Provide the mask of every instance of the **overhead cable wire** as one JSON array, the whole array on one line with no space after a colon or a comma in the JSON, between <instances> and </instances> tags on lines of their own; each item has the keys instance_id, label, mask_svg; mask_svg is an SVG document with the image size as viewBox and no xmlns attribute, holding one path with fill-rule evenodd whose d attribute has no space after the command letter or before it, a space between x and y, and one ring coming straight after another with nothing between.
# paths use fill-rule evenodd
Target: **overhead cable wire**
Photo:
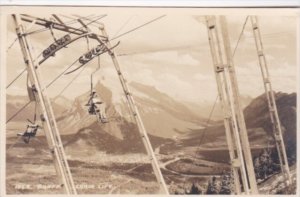
<instances>
[{"instance_id":1,"label":"overhead cable wire","mask_svg":"<svg viewBox=\"0 0 300 197\"><path fill-rule=\"evenodd\" d=\"M95 14L92 14L87 16L81 17L83 16L78 16L78 18L74 18L70 16L62 14L59 14L59 15L68 19L72 19L70 20L73 21L78 22L78 19L88 18L92 19L91 18L97 17L93 15Z\"/></svg>"},{"instance_id":2,"label":"overhead cable wire","mask_svg":"<svg viewBox=\"0 0 300 197\"><path fill-rule=\"evenodd\" d=\"M208 118L206 124L206 126L202 133L200 138L198 147L200 147L202 145L204 138L206 134L207 129L212 117L214 111L217 103L217 101L219 97L218 95L217 95L211 110Z\"/></svg>"},{"instance_id":3,"label":"overhead cable wire","mask_svg":"<svg viewBox=\"0 0 300 197\"><path fill-rule=\"evenodd\" d=\"M133 29L128 31L128 32L123 33L111 39L112 40L113 40L124 35L126 35L126 33L128 33L137 29L140 27L155 21L158 20L163 17L167 15L163 15L150 21L149 22L139 26ZM245 22L243 26L242 31L237 42L237 44L233 53L233 57L234 55L239 43L244 31L247 21L249 16L247 16ZM140 54L140 52L135 52L131 53L127 53L118 55L118 56L122 56L133 55ZM142 53L146 53L159 52L160 50L158 49L156 50L154 50L142 52ZM170 48L163 49L163 51L167 50L178 49L176 48L181 48L179 45L178 47ZM190 48L199 47L199 45L194 45L196 46L182 46L185 48ZM205 44L207 43L206 41Z\"/></svg>"},{"instance_id":4,"label":"overhead cable wire","mask_svg":"<svg viewBox=\"0 0 300 197\"><path fill-rule=\"evenodd\" d=\"M9 83L6 87L6 89L10 87L18 78L22 76L22 75L26 70L26 68L25 68L21 71L23 72L21 72Z\"/></svg>"},{"instance_id":5,"label":"overhead cable wire","mask_svg":"<svg viewBox=\"0 0 300 197\"><path fill-rule=\"evenodd\" d=\"M237 48L242 37L247 23L249 16L247 16L243 25L242 30L240 34L236 45L232 54L232 56L234 56L236 52Z\"/></svg>"},{"instance_id":6,"label":"overhead cable wire","mask_svg":"<svg viewBox=\"0 0 300 197\"><path fill-rule=\"evenodd\" d=\"M79 17L80 17L80 19L84 20L91 21L93 17L88 18L90 17L82 17L79 15L75 14L72 16ZM95 22L95 24L102 25L104 24L100 22ZM92 26L99 28L99 26L95 25L92 24ZM106 14L101 15L104 16L106 16Z\"/></svg>"},{"instance_id":7,"label":"overhead cable wire","mask_svg":"<svg viewBox=\"0 0 300 197\"><path fill-rule=\"evenodd\" d=\"M48 88L57 80L62 76L64 75L64 73L76 63L77 63L78 60L76 59L73 63L65 68L63 72L62 72L54 78L51 82L46 85L46 88Z\"/></svg>"},{"instance_id":8,"label":"overhead cable wire","mask_svg":"<svg viewBox=\"0 0 300 197\"><path fill-rule=\"evenodd\" d=\"M113 37L117 36L128 23L132 20L135 15L132 15L132 16L128 18L122 26L117 30L113 36Z\"/></svg>"},{"instance_id":9,"label":"overhead cable wire","mask_svg":"<svg viewBox=\"0 0 300 197\"><path fill-rule=\"evenodd\" d=\"M9 46L6 51L7 52L11 49L18 39L19 38L15 38L15 39Z\"/></svg>"},{"instance_id":10,"label":"overhead cable wire","mask_svg":"<svg viewBox=\"0 0 300 197\"><path fill-rule=\"evenodd\" d=\"M29 101L24 105L15 113L6 121L6 124L12 120L14 118L23 110L28 106L30 106L28 105L32 102L30 101Z\"/></svg>"},{"instance_id":11,"label":"overhead cable wire","mask_svg":"<svg viewBox=\"0 0 300 197\"><path fill-rule=\"evenodd\" d=\"M138 55L140 54L153 53L169 51L179 50L190 49L194 49L202 47L198 45L204 45L209 43L207 42L201 42L203 43L199 43L196 45L187 45L179 46L169 47L157 49L141 51L137 51L125 53L119 53L118 55L119 57L124 56ZM279 37L288 36L286 35L281 35L285 32L281 32L283 33L279 35L268 36L268 34L262 34L262 37L265 39L276 39ZM252 36L244 36L245 39L251 39L254 37ZM275 32L274 34L276 34Z\"/></svg>"},{"instance_id":12,"label":"overhead cable wire","mask_svg":"<svg viewBox=\"0 0 300 197\"><path fill-rule=\"evenodd\" d=\"M78 78L85 69L86 68L88 67L83 67L77 74L77 75L73 78L72 79L61 91L55 98L55 99L59 97L73 82Z\"/></svg>"},{"instance_id":13,"label":"overhead cable wire","mask_svg":"<svg viewBox=\"0 0 300 197\"><path fill-rule=\"evenodd\" d=\"M202 42L204 43L200 43L196 45L189 45L177 46L169 47L158 49L149 50L133 52L125 53L121 53L116 56L127 56L143 54L151 53L162 52L178 50L193 49L197 48L201 48L202 47L198 45L200 44L200 45L204 44L208 44L208 42Z\"/></svg>"},{"instance_id":14,"label":"overhead cable wire","mask_svg":"<svg viewBox=\"0 0 300 197\"><path fill-rule=\"evenodd\" d=\"M282 34L286 35L287 34L295 33L295 31L282 31L284 32L280 32L266 33L260 35L263 37L273 37L276 36L274 37L281 36L282 36ZM252 35L248 35L244 37L248 38L254 38L254 36Z\"/></svg>"},{"instance_id":15,"label":"overhead cable wire","mask_svg":"<svg viewBox=\"0 0 300 197\"><path fill-rule=\"evenodd\" d=\"M116 36L109 40L111 40L111 41L126 35L127 34L128 34L141 28L156 21L161 19L167 15L163 15L161 16L160 16L149 21L130 30L120 34Z\"/></svg>"}]
</instances>

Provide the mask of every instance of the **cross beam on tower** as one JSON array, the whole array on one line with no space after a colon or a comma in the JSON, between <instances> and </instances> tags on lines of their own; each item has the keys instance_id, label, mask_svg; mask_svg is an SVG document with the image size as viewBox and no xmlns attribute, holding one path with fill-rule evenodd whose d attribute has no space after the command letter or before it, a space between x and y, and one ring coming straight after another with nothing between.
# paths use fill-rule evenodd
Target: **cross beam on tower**
<instances>
[{"instance_id":1,"label":"cross beam on tower","mask_svg":"<svg viewBox=\"0 0 300 197\"><path fill-rule=\"evenodd\" d=\"M31 23L36 23L34 24L42 26L47 27L51 24L53 29L55 29L66 32L72 32L72 34L79 35L81 35L87 33L87 32L88 31L76 28L73 27L65 24L64 24L60 19L58 23L54 21L51 21L49 20L36 17L25 14L21 14L20 16L23 21ZM54 18L57 18L57 16L55 15L56 17Z\"/></svg>"},{"instance_id":2,"label":"cross beam on tower","mask_svg":"<svg viewBox=\"0 0 300 197\"><path fill-rule=\"evenodd\" d=\"M227 22L225 16L216 17L214 16L207 16L206 21L208 32L209 43L210 47L218 89L219 96L223 112L225 130L226 136L234 179L235 193L239 194L243 193L248 194L257 194L258 192L251 153L245 121L240 102L239 92L236 75L233 62L227 26ZM218 31L219 27L221 28L221 36Z\"/></svg>"},{"instance_id":3,"label":"cross beam on tower","mask_svg":"<svg viewBox=\"0 0 300 197\"><path fill-rule=\"evenodd\" d=\"M78 36L87 34L88 37L98 40L101 39L101 40L105 39L104 37L98 34L92 33L94 34L88 34L90 32L84 27L90 25L93 23L102 24L96 21L100 20L107 15L102 15L94 19L82 18L77 19L77 20L80 24L83 23L82 19L86 19L90 22L84 24L84 26L79 28L75 27L73 27L59 20L59 22L49 20L24 14L20 14L20 19L23 21L33 24L37 25L42 26L46 29L53 29L69 33L69 34L78 35ZM31 34L31 32L22 32L25 34ZM56 20L58 20L56 15L53 15Z\"/></svg>"},{"instance_id":4,"label":"cross beam on tower","mask_svg":"<svg viewBox=\"0 0 300 197\"><path fill-rule=\"evenodd\" d=\"M60 137L53 111L49 98L47 96L45 91L41 91L44 89L42 82L42 79L37 66L35 65L31 51L31 46L29 40L24 32L24 28L21 22L20 16L14 13L13 17L15 24L16 28L16 32L18 37L22 52L23 57L25 62L32 91L34 95L35 101L39 106L39 110L41 115L42 122L48 144L49 149L54 161L56 171L59 177L60 184L65 190L66 194L77 194L73 180Z\"/></svg>"},{"instance_id":5,"label":"cross beam on tower","mask_svg":"<svg viewBox=\"0 0 300 197\"><path fill-rule=\"evenodd\" d=\"M282 134L282 130L275 99L275 96L273 91L269 73L268 66L265 55L259 25L257 16L251 16L251 20L253 33L255 41L256 48L261 72L263 80L264 87L267 100L269 113L272 126L272 130L275 141L276 146L280 163L282 173L283 173L286 180L286 184L289 185L291 182L291 177L288 162L285 146Z\"/></svg>"}]
</instances>

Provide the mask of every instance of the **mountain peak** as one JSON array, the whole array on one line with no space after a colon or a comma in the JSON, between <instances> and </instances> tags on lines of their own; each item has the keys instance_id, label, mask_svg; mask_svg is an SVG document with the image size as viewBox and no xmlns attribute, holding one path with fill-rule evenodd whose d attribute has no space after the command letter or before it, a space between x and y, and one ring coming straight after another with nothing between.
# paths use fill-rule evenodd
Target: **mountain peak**
<instances>
[{"instance_id":1,"label":"mountain peak","mask_svg":"<svg viewBox=\"0 0 300 197\"><path fill-rule=\"evenodd\" d=\"M160 91L154 86L146 85L141 83L135 82L130 82L129 85L139 92L141 92L153 98L160 99L169 99L170 97L170 96Z\"/></svg>"},{"instance_id":2,"label":"mountain peak","mask_svg":"<svg viewBox=\"0 0 300 197\"><path fill-rule=\"evenodd\" d=\"M293 147L296 143L296 118L297 116L296 111L296 107L297 97L296 93L289 93L291 94L280 92L274 92L274 95L278 113L281 124L284 139L287 147ZM262 94L256 98L245 108L244 112L247 128L261 128L270 135L273 135L272 124L270 118L267 100L266 95Z\"/></svg>"}]
</instances>

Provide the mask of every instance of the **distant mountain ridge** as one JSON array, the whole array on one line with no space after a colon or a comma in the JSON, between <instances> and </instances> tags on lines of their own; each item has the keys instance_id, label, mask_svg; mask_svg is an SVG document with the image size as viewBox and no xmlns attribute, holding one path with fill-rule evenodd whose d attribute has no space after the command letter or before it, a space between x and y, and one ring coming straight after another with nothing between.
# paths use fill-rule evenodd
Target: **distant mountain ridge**
<instances>
[{"instance_id":1,"label":"distant mountain ridge","mask_svg":"<svg viewBox=\"0 0 300 197\"><path fill-rule=\"evenodd\" d=\"M110 122L106 124L97 123L95 116L88 115L86 104L90 93L89 91L75 98L73 102L63 97L52 100L52 103L61 134L67 147L71 147L75 148L77 144L84 144L84 146L95 147L104 151L119 152L138 152L143 150L142 142L137 129L131 116L125 99L119 99L119 102L113 102L113 92L99 81L95 86L96 91L106 105L106 112ZM158 145L161 143L179 141L183 147L190 146L199 146L199 141L204 131L206 119L197 114L197 110L193 110L182 103L159 91L153 87L137 83L129 83L131 90L152 143ZM264 93L262 95L252 100L248 106L244 109L244 113L251 146L264 145L272 141L270 120L266 103L266 99ZM278 109L283 129L285 141L292 151L295 146L296 142L296 93L288 94L279 92L275 94ZM202 142L204 147L227 147L226 143L224 126L222 121L211 122L211 126L205 129L205 135ZM26 101L26 97L7 95L7 118L20 108ZM32 105L27 108L14 119L18 121L23 121L27 119L34 110ZM136 148L132 149L128 142Z\"/></svg>"},{"instance_id":2,"label":"distant mountain ridge","mask_svg":"<svg viewBox=\"0 0 300 197\"><path fill-rule=\"evenodd\" d=\"M278 112L284 139L288 154L294 154L296 150L297 129L296 125L297 121L297 94L295 93L288 94L288 93L277 92L275 95L276 104ZM268 108L266 96L263 94L258 97L251 102L249 106L245 108L244 112L246 121L247 128L261 128L266 131L269 136L272 136L272 127L268 111Z\"/></svg>"},{"instance_id":3,"label":"distant mountain ridge","mask_svg":"<svg viewBox=\"0 0 300 197\"><path fill-rule=\"evenodd\" d=\"M88 149L93 147L104 151L113 152L136 152L143 151L143 147L140 135L135 125L126 102L125 97L116 99L113 90L101 83L97 82L94 87L98 95L105 104L107 117L109 118L109 123L105 124L98 123L96 117L88 114L86 105L90 94L89 90L85 93L77 97L72 101L62 97L58 97L51 100L58 126L66 147L71 150L80 144ZM131 89L146 129L154 146L180 136L184 133L196 128L201 128L204 121L203 118L189 109L183 104L175 100L166 94L159 91L153 87L137 83L129 83ZM15 97L8 94L7 105L7 118L14 113L26 102L27 96ZM34 111L34 105L32 104L16 117L13 121L25 121ZM28 123L24 122L24 126Z\"/></svg>"},{"instance_id":4,"label":"distant mountain ridge","mask_svg":"<svg viewBox=\"0 0 300 197\"><path fill-rule=\"evenodd\" d=\"M273 143L274 141L272 135L272 128L268 110L267 100L265 94L262 94L251 101L249 105L244 109L244 115L249 138L250 144L252 146L267 146L268 143ZM296 93L286 94L288 93L277 92L275 94L275 98L283 132L283 136L287 148L291 155L296 149L296 107L296 103L297 97ZM199 146L199 140L203 134L204 131L206 133L202 142L202 146L207 147L227 147L225 136L225 129L222 120L205 129L199 130L195 130L186 135L186 139L182 140L183 146Z\"/></svg>"},{"instance_id":5,"label":"distant mountain ridge","mask_svg":"<svg viewBox=\"0 0 300 197\"><path fill-rule=\"evenodd\" d=\"M185 132L190 129L199 128L205 120L198 114L192 111L182 103L159 91L153 87L137 83L130 83L129 86L131 87L133 95L145 125L149 133L160 137L171 138L180 133L177 132ZM89 91L75 98L73 102L62 96L52 99L52 106L62 134L68 134L73 133L85 126L91 124L95 121L95 117L88 117L87 108L86 104L89 98L90 93ZM120 102L113 101L113 92L102 83L98 82L95 86L96 91L106 105L106 112L108 117L113 121L124 119L129 122L133 122L125 96L120 99L114 99ZM26 103L27 97L25 96L15 96L7 95L7 117L10 117ZM13 120L18 121L26 120L29 114L33 114L34 108L34 104L31 104ZM109 133L121 139L122 137L122 133L119 128L117 128L115 124L111 124L114 125L112 130L111 128ZM78 123L84 119L84 123Z\"/></svg>"},{"instance_id":6,"label":"distant mountain ridge","mask_svg":"<svg viewBox=\"0 0 300 197\"><path fill-rule=\"evenodd\" d=\"M65 144L66 148L73 152L76 146L81 146L99 149L104 151L116 153L133 152L144 152L144 150L139 132L133 122L124 99L123 103L113 103L112 98L112 92L101 83L96 83L95 89L101 99L106 105L106 112L109 119L109 123L103 124L96 122L96 117L88 115L86 104L90 93L88 92L76 98L75 99L70 110L66 113L66 117L57 122L62 127L65 125L64 129L65 135L69 135L68 140ZM152 144L155 147L162 143L171 142L174 135L181 135L180 131L185 132L189 131L189 126L199 126L195 123L201 122L201 119L182 104L174 100L167 95L160 92L154 88L140 84L135 83L131 83L132 93L135 99L144 123ZM71 131L76 131L75 133Z\"/></svg>"}]
</instances>

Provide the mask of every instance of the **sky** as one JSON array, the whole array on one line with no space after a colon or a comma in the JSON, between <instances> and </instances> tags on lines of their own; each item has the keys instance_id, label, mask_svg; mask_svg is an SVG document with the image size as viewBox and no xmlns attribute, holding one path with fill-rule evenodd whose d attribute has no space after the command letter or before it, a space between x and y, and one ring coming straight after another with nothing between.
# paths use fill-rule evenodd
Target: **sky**
<instances>
[{"instance_id":1,"label":"sky","mask_svg":"<svg viewBox=\"0 0 300 197\"><path fill-rule=\"evenodd\" d=\"M116 54L121 54L118 58L121 68L128 82L134 81L151 86L171 96L177 100L196 103L216 100L217 89L208 40L204 16L198 15L181 15L171 14L141 28L112 41L113 45L119 41L120 45L115 49ZM293 16L281 16L263 16L259 17L263 43L274 90L290 93L296 91L297 55L297 18ZM264 92L250 21L248 20L243 34L236 49L234 60L240 92L244 96L256 97ZM72 44L56 53L55 57L49 58L40 68L44 84L48 84L53 79L75 60L87 51L87 44L85 39L81 39L77 42ZM154 14L124 13L119 15L111 14L99 20L105 24L108 34L112 38L160 16ZM94 76L95 81L99 80L114 91L120 92L120 86L115 69L108 55L100 56L101 68ZM67 98L72 99L90 89L90 73L94 71L97 66L97 59L87 64L85 70L63 94ZM24 65L19 45L17 41L7 52L7 84L24 69ZM233 16L227 16L228 27L230 36L231 47L234 51L246 17L245 15ZM54 41L49 31L29 36L36 56ZM48 88L49 97L55 97L78 72L69 75L65 75ZM8 94L21 95L26 95L26 73L6 90ZM13 22L9 17L8 22L7 45L9 46L16 38ZM54 31L56 38L62 37L65 33ZM60 17L66 21L71 20L64 16ZM33 26L31 31L42 27ZM91 41L91 46L96 46L96 42ZM47 18L47 15L39 17Z\"/></svg>"}]
</instances>

